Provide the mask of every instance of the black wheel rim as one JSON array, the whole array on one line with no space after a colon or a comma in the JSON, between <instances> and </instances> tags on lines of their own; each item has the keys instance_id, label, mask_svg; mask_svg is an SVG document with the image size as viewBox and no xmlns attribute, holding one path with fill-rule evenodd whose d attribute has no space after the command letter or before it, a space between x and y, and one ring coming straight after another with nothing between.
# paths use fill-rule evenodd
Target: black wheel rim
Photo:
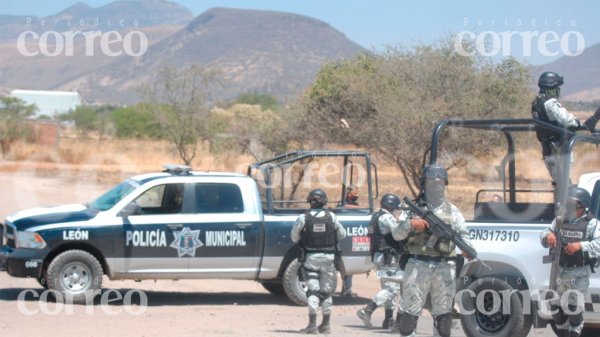
<instances>
[{"instance_id":1,"label":"black wheel rim","mask_svg":"<svg viewBox=\"0 0 600 337\"><path fill-rule=\"evenodd\" d=\"M475 317L477 324L480 328L484 332L492 334L501 331L506 325L511 316L502 314L503 305L502 298L498 297L500 301L500 305L498 311L489 315L485 314L477 310ZM485 294L483 304L486 312L491 312L494 307L494 296L489 292Z\"/></svg>"}]
</instances>

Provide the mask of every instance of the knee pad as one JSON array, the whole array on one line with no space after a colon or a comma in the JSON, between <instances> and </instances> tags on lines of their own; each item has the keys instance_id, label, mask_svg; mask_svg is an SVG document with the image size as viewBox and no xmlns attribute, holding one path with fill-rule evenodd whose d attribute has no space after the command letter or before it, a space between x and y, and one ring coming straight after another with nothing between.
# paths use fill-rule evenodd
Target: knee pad
<instances>
[{"instance_id":1,"label":"knee pad","mask_svg":"<svg viewBox=\"0 0 600 337\"><path fill-rule=\"evenodd\" d=\"M316 290L307 290L306 293L307 298L312 297L310 296L314 296L320 299L319 294L320 293Z\"/></svg>"},{"instance_id":2,"label":"knee pad","mask_svg":"<svg viewBox=\"0 0 600 337\"><path fill-rule=\"evenodd\" d=\"M410 335L416 330L418 319L420 317L411 315L403 311L400 315L399 325L400 327L400 331L401 335L405 336L409 336Z\"/></svg>"},{"instance_id":3,"label":"knee pad","mask_svg":"<svg viewBox=\"0 0 600 337\"><path fill-rule=\"evenodd\" d=\"M434 326L441 337L450 337L452 328L452 317L450 313L446 313L448 314L443 314L435 317L434 320Z\"/></svg>"},{"instance_id":4,"label":"knee pad","mask_svg":"<svg viewBox=\"0 0 600 337\"><path fill-rule=\"evenodd\" d=\"M330 297L330 293L328 292L322 292L322 291L318 293L319 300L321 304L327 299Z\"/></svg>"}]
</instances>

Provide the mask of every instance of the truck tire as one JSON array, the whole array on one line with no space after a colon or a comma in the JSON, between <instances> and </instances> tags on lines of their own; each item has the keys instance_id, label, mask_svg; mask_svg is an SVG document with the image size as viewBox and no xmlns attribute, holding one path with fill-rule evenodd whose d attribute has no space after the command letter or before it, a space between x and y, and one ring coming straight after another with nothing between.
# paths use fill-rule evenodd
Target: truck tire
<instances>
[{"instance_id":1,"label":"truck tire","mask_svg":"<svg viewBox=\"0 0 600 337\"><path fill-rule=\"evenodd\" d=\"M532 325L532 320L530 315L524 315L523 310L523 306L518 294L514 293L510 295L509 313L505 315L502 311L504 307L503 298L503 291L512 290L511 286L501 279L492 277L487 277L476 280L469 285L465 293L457 300L462 301L462 307L466 312L461 314L461 325L467 337L526 337L530 330ZM478 310L477 305L477 297L481 298L484 307L484 311L492 311L494 303L492 292L498 293L497 298L501 300L498 312L490 315ZM465 313L475 311L471 314ZM475 293L475 297L471 296ZM482 293L487 290L488 292Z\"/></svg>"},{"instance_id":2,"label":"truck tire","mask_svg":"<svg viewBox=\"0 0 600 337\"><path fill-rule=\"evenodd\" d=\"M46 275L46 279L49 290L60 293L63 296L58 296L57 300L62 300L68 303L82 304L88 301L91 303L96 294L101 289L103 273L101 265L95 257L89 253L81 250L70 250L62 253L55 257L50 263Z\"/></svg>"},{"instance_id":3,"label":"truck tire","mask_svg":"<svg viewBox=\"0 0 600 337\"><path fill-rule=\"evenodd\" d=\"M286 295L294 304L301 306L307 305L306 286L304 282L300 282L297 273L298 269L302 264L295 259L288 265L283 275L283 288Z\"/></svg>"},{"instance_id":4,"label":"truck tire","mask_svg":"<svg viewBox=\"0 0 600 337\"><path fill-rule=\"evenodd\" d=\"M306 288L305 283L299 281L297 273L298 269L302 264L295 259L288 266L285 271L283 275L283 288L288 298L295 304L301 306L307 305ZM334 279L334 283L333 288L335 292L337 285L337 274Z\"/></svg>"},{"instance_id":5,"label":"truck tire","mask_svg":"<svg viewBox=\"0 0 600 337\"><path fill-rule=\"evenodd\" d=\"M270 293L274 295L282 296L286 295L286 293L284 289L283 284L279 282L261 282L261 285Z\"/></svg>"}]
</instances>

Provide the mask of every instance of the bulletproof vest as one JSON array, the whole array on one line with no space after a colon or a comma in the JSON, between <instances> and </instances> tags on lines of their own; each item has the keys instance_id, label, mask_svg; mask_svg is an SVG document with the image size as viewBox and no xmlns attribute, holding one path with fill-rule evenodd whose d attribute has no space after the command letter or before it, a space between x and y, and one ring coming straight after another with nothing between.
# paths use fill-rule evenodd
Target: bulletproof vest
<instances>
[{"instance_id":1,"label":"bulletproof vest","mask_svg":"<svg viewBox=\"0 0 600 337\"><path fill-rule=\"evenodd\" d=\"M391 233L383 234L381 233L379 225L379 220L381 216L385 214L385 210L381 209L372 215L368 228L368 232L370 237L371 249L371 255L378 251L388 251L393 248L397 247L398 243L393 237Z\"/></svg>"},{"instance_id":2,"label":"bulletproof vest","mask_svg":"<svg viewBox=\"0 0 600 337\"><path fill-rule=\"evenodd\" d=\"M433 249L426 247L427 242L431 236L431 233L427 232L420 232L412 231L409 237L407 247L410 254L434 256L455 256L455 244L446 238L440 238ZM452 223L452 205L444 200L443 205L433 212L445 223L451 225ZM430 206L424 206L425 209Z\"/></svg>"},{"instance_id":3,"label":"bulletproof vest","mask_svg":"<svg viewBox=\"0 0 600 337\"><path fill-rule=\"evenodd\" d=\"M570 243L585 241L587 241L587 228L590 220L588 216L577 219L576 221L571 221L563 224L561 231L561 236L564 247L565 246ZM560 257L560 265L568 267L579 266L583 266L585 263L583 252L581 250L572 255L568 255L563 252Z\"/></svg>"},{"instance_id":4,"label":"bulletproof vest","mask_svg":"<svg viewBox=\"0 0 600 337\"><path fill-rule=\"evenodd\" d=\"M301 242L302 246L308 251L334 251L337 243L336 230L331 213L327 210L323 210L324 216L319 217L312 215L310 211L305 212L305 224L303 230L302 229Z\"/></svg>"},{"instance_id":5,"label":"bulletproof vest","mask_svg":"<svg viewBox=\"0 0 600 337\"><path fill-rule=\"evenodd\" d=\"M557 121L550 120L546 111L545 103L553 97L548 97L543 94L539 94L536 98L532 103L532 109L531 113L533 118L553 125L559 127L561 127ZM541 128L536 126L536 136L540 142L553 141L560 142L564 134L559 132L556 132Z\"/></svg>"}]
</instances>

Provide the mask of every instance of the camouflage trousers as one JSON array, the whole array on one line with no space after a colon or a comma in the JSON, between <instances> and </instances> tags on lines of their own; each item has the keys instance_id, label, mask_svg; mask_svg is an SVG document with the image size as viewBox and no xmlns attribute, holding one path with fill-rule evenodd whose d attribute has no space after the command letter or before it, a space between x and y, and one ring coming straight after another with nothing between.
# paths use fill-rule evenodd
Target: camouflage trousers
<instances>
[{"instance_id":1,"label":"camouflage trousers","mask_svg":"<svg viewBox=\"0 0 600 337\"><path fill-rule=\"evenodd\" d=\"M560 268L557 273L557 290L560 300L552 303L552 309L557 312L553 316L557 330L565 330L573 333L580 334L583 328L584 323L583 318L583 313L585 309L585 295L590 283L589 279L591 272L589 265L584 267ZM568 309L567 313L564 309Z\"/></svg>"},{"instance_id":2,"label":"camouflage trousers","mask_svg":"<svg viewBox=\"0 0 600 337\"><path fill-rule=\"evenodd\" d=\"M401 291L401 279L402 273L399 269L398 263L386 264L378 263L378 261L383 261L383 256L377 256L384 254L377 252L374 261L377 268L377 275L380 279L381 289L373 298L373 302L375 302L379 308L383 306L386 309L394 309L396 301ZM397 281L393 281L396 277Z\"/></svg>"},{"instance_id":3,"label":"camouflage trousers","mask_svg":"<svg viewBox=\"0 0 600 337\"><path fill-rule=\"evenodd\" d=\"M402 286L401 306L401 310L413 316L420 316L428 294L431 294L431 299L432 309L431 313L433 317L452 312L454 298L456 291L456 284L455 280L456 266L455 262L451 261L445 262L427 262L418 260L411 258L408 262L404 272L404 278Z\"/></svg>"},{"instance_id":4,"label":"camouflage trousers","mask_svg":"<svg viewBox=\"0 0 600 337\"><path fill-rule=\"evenodd\" d=\"M322 311L324 315L331 313L332 303L333 303L331 295L335 291L334 286L335 284L336 272L334 264L334 254L313 253L307 254L304 266L306 273L307 298L308 302L309 314L316 314L320 303L322 306Z\"/></svg>"}]
</instances>

